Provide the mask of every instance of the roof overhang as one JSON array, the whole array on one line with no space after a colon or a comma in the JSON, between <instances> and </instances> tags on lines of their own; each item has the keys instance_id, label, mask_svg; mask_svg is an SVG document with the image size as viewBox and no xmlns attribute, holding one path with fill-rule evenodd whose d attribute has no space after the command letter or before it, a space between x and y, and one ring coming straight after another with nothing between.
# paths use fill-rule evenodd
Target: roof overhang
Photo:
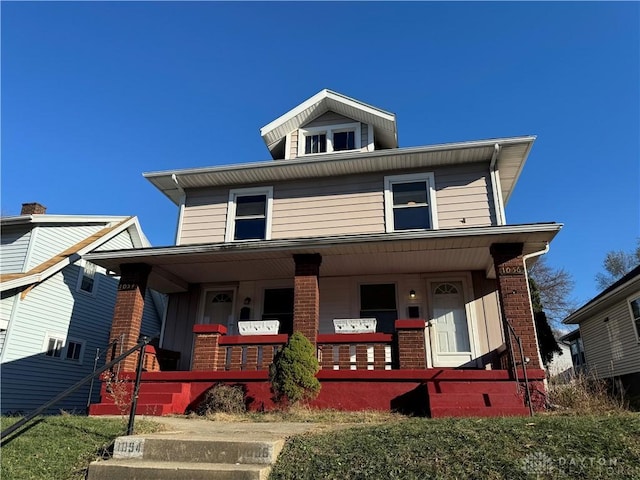
<instances>
[{"instance_id":1,"label":"roof overhang","mask_svg":"<svg viewBox=\"0 0 640 480\"><path fill-rule=\"evenodd\" d=\"M150 247L150 243L142 231L137 217L102 217L106 218L119 218L119 222L113 225L114 222L107 222L111 225L93 235L89 236L68 249L57 254L27 272L13 273L0 274L0 291L7 291L42 282L65 267L81 259L83 255L100 246L127 229L135 246L141 248ZM36 215L40 218L48 215Z\"/></svg>"},{"instance_id":2,"label":"roof overhang","mask_svg":"<svg viewBox=\"0 0 640 480\"><path fill-rule=\"evenodd\" d=\"M359 174L466 164L481 162L490 163L495 151L495 145L500 145L500 152L496 161L496 167L499 172L502 193L505 203L509 199L535 140L535 136L523 136L417 147L382 150L371 152L358 152L329 154L315 157L302 157L291 160L258 162L210 167L143 173L144 177L160 190L177 205L181 202L185 189L236 186L249 186L253 184L266 184L275 182Z\"/></svg>"},{"instance_id":3,"label":"roof overhang","mask_svg":"<svg viewBox=\"0 0 640 480\"><path fill-rule=\"evenodd\" d=\"M294 270L293 255L315 253L322 254L321 277L335 276L482 270L491 275L493 264L489 249L493 243L524 243L524 255L543 251L561 228L561 224L548 223L492 227L479 227L413 232L404 232L260 241L190 245L89 253L85 258L118 274L122 264L144 263L152 266L149 282L150 287L164 293L186 291L190 284L219 283L271 279L292 279Z\"/></svg>"},{"instance_id":4,"label":"roof overhang","mask_svg":"<svg viewBox=\"0 0 640 480\"><path fill-rule=\"evenodd\" d=\"M617 285L615 284L588 302L563 320L563 324L578 324L592 317L592 316L616 303L624 300L635 293L640 292L640 267L636 267L634 274L630 275L628 279L620 281Z\"/></svg>"},{"instance_id":5,"label":"roof overhang","mask_svg":"<svg viewBox=\"0 0 640 480\"><path fill-rule=\"evenodd\" d=\"M284 140L287 135L327 112L332 111L344 116L373 126L376 142L383 148L396 148L398 144L395 114L380 109L328 89L324 89L301 104L260 129L261 136L275 160L277 156L278 147Z\"/></svg>"},{"instance_id":6,"label":"roof overhang","mask_svg":"<svg viewBox=\"0 0 640 480\"><path fill-rule=\"evenodd\" d=\"M123 221L131 217L125 216L111 216L89 215L66 215L44 214L10 216L0 217L0 224L3 226L25 224L100 224L118 222Z\"/></svg>"}]
</instances>

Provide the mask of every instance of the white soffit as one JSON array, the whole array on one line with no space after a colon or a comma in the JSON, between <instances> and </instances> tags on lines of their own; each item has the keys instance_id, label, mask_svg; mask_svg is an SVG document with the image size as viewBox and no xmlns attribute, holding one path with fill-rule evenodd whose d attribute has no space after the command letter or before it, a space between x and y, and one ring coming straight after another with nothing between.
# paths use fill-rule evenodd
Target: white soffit
<instances>
[{"instance_id":1,"label":"white soffit","mask_svg":"<svg viewBox=\"0 0 640 480\"><path fill-rule=\"evenodd\" d=\"M490 162L494 151L494 144L500 144L501 150L497 163L500 175L503 198L507 201L519 176L535 138L534 136L494 139L426 146L381 150L370 152L357 152L329 154L315 157L302 157L292 160L274 162L268 161L189 169L143 173L144 177L160 190L176 204L180 202L183 189L217 187L250 186L254 184L272 184L277 182L334 176L351 175L409 169L428 168L479 162Z\"/></svg>"}]
</instances>

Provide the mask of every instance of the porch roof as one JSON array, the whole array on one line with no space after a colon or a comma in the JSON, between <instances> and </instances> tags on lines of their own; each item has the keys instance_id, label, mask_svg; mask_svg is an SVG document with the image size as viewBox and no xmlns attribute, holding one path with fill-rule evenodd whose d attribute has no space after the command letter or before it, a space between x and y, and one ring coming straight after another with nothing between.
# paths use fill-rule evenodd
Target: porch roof
<instances>
[{"instance_id":1,"label":"porch roof","mask_svg":"<svg viewBox=\"0 0 640 480\"><path fill-rule=\"evenodd\" d=\"M321 276L333 276L485 270L488 276L493 276L493 261L488 248L495 243L524 243L524 255L542 251L561 229L563 224L553 223L461 228L455 229L290 239L190 245L96 252L86 255L86 259L118 274L121 264L146 263L153 267L148 281L150 287L164 293L187 291L189 284L292 278L294 270L293 254L321 253L322 257Z\"/></svg>"}]
</instances>

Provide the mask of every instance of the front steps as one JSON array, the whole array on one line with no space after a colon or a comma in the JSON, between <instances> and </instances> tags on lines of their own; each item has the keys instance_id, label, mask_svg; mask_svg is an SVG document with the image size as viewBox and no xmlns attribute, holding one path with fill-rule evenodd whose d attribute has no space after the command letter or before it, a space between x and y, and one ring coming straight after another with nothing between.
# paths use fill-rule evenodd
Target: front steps
<instances>
[{"instance_id":1,"label":"front steps","mask_svg":"<svg viewBox=\"0 0 640 480\"><path fill-rule=\"evenodd\" d=\"M525 406L523 398L517 391L518 385L513 381L434 381L427 383L427 388L430 414L431 418L452 417L486 417L509 416L527 416L530 410Z\"/></svg>"},{"instance_id":2,"label":"front steps","mask_svg":"<svg viewBox=\"0 0 640 480\"><path fill-rule=\"evenodd\" d=\"M266 480L273 464L284 444L285 439L245 432L231 432L220 434L185 432L177 432L169 438L164 434L155 434L144 436L119 437L114 446L114 456L112 460L92 462L89 468L87 480L153 480L198 480L202 479L223 480Z\"/></svg>"},{"instance_id":3,"label":"front steps","mask_svg":"<svg viewBox=\"0 0 640 480\"><path fill-rule=\"evenodd\" d=\"M183 414L189 405L191 391L189 383L179 382L141 382L136 409L136 414L140 415L161 416L173 414ZM109 393L106 390L104 382L101 389L101 403L90 405L89 415L128 415L130 406L129 400L133 384L128 382L124 390L128 396L123 401L117 397L122 397L124 392L119 394Z\"/></svg>"}]
</instances>

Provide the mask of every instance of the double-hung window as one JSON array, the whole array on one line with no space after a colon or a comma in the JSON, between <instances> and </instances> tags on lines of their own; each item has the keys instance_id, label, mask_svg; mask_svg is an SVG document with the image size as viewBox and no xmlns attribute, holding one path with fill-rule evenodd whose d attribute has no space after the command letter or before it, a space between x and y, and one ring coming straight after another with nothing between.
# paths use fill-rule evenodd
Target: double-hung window
<instances>
[{"instance_id":1,"label":"double-hung window","mask_svg":"<svg viewBox=\"0 0 640 480\"><path fill-rule=\"evenodd\" d=\"M51 336L47 336L45 343L45 355L49 357L58 358L62 358L62 352L64 345L64 339L59 337Z\"/></svg>"},{"instance_id":2,"label":"double-hung window","mask_svg":"<svg viewBox=\"0 0 640 480\"><path fill-rule=\"evenodd\" d=\"M638 341L640 341L640 296L634 297L629 298L629 303L631 314L635 329Z\"/></svg>"},{"instance_id":3,"label":"double-hung window","mask_svg":"<svg viewBox=\"0 0 640 480\"><path fill-rule=\"evenodd\" d=\"M266 240L270 239L271 231L271 213L273 194L273 187L260 187L258 188L236 189L230 189L225 240L227 242L246 240Z\"/></svg>"},{"instance_id":4,"label":"double-hung window","mask_svg":"<svg viewBox=\"0 0 640 480\"><path fill-rule=\"evenodd\" d=\"M84 351L84 342L79 340L73 339L67 339L66 353L65 357L67 361L70 361L78 363L82 363L82 359Z\"/></svg>"},{"instance_id":5,"label":"double-hung window","mask_svg":"<svg viewBox=\"0 0 640 480\"><path fill-rule=\"evenodd\" d=\"M80 271L77 286L77 291L82 292L93 295L95 293L97 286L97 277L96 275L97 267L95 264L83 260L80 264Z\"/></svg>"},{"instance_id":6,"label":"double-hung window","mask_svg":"<svg viewBox=\"0 0 640 480\"><path fill-rule=\"evenodd\" d=\"M395 284L364 284L360 286L360 318L376 318L377 322L376 328L376 332L391 333L395 331L395 322L398 317L397 313L396 290Z\"/></svg>"},{"instance_id":7,"label":"double-hung window","mask_svg":"<svg viewBox=\"0 0 640 480\"><path fill-rule=\"evenodd\" d=\"M342 151L357 150L361 148L361 123L357 123L304 128L300 129L300 144L299 155L303 155L323 153L328 153Z\"/></svg>"},{"instance_id":8,"label":"double-hung window","mask_svg":"<svg viewBox=\"0 0 640 480\"><path fill-rule=\"evenodd\" d=\"M410 230L426 230L438 228L435 198L434 177L433 173L416 174L392 176L385 177L385 214L386 232L392 232Z\"/></svg>"}]
</instances>

